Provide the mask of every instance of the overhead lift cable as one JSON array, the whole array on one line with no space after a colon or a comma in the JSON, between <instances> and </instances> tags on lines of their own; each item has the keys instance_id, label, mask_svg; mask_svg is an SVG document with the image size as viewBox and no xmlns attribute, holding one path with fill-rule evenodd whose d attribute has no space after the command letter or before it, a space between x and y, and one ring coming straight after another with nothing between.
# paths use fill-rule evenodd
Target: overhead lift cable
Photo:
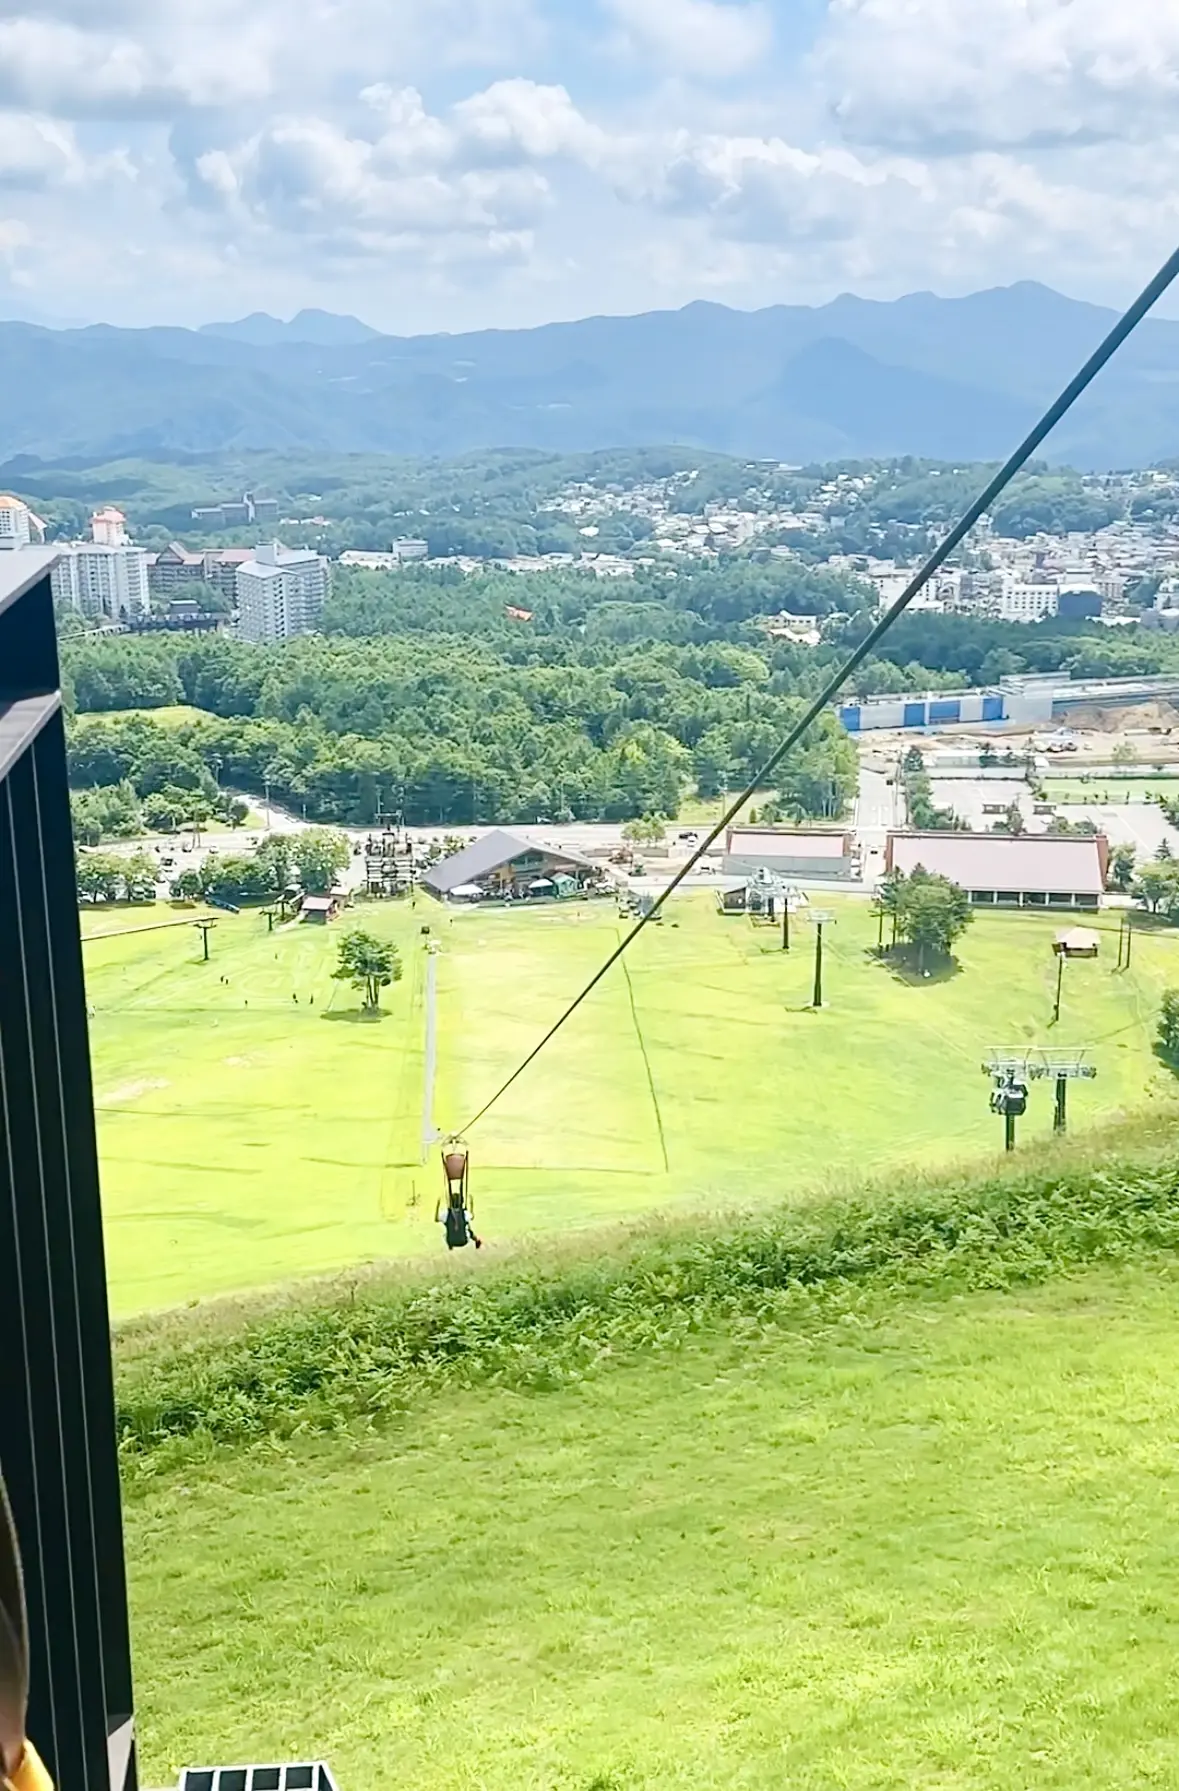
<instances>
[{"instance_id":1,"label":"overhead lift cable","mask_svg":"<svg viewBox=\"0 0 1179 1791\"><path fill-rule=\"evenodd\" d=\"M910 583L845 662L663 890L537 1044L466 1125L467 1133L481 1121L525 1072L634 942L754 795L761 788L901 616L1098 375L1179 274L1179 254L1176 250L1010 457L918 571Z\"/></svg>"}]
</instances>

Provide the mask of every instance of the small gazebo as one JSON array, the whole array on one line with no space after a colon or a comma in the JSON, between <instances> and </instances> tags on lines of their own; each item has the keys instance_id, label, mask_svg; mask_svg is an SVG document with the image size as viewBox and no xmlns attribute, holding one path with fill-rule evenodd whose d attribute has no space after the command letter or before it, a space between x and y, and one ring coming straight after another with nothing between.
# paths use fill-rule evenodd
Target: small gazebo
<instances>
[{"instance_id":1,"label":"small gazebo","mask_svg":"<svg viewBox=\"0 0 1179 1791\"><path fill-rule=\"evenodd\" d=\"M1099 956L1100 940L1098 933L1090 929L1077 927L1064 930L1057 934L1054 943L1053 950L1058 956L1069 959L1095 959Z\"/></svg>"}]
</instances>

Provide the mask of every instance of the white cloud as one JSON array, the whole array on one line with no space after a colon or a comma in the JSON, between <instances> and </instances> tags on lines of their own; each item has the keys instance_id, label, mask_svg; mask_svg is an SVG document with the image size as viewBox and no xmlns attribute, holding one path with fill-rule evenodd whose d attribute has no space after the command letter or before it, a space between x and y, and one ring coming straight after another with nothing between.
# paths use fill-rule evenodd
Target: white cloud
<instances>
[{"instance_id":1,"label":"white cloud","mask_svg":"<svg viewBox=\"0 0 1179 1791\"><path fill-rule=\"evenodd\" d=\"M29 115L0 112L0 188L42 189L60 182L75 182L84 177L85 164L70 130L53 120Z\"/></svg>"},{"instance_id":2,"label":"white cloud","mask_svg":"<svg viewBox=\"0 0 1179 1791\"><path fill-rule=\"evenodd\" d=\"M148 32L141 36L87 30L62 19L20 16L0 21L0 102L34 107L74 119L168 117L190 105L236 104L265 95L270 85L268 61L256 34L247 29L234 32L233 55L226 55L224 46L197 30L189 31L182 16L173 19L168 35Z\"/></svg>"},{"instance_id":3,"label":"white cloud","mask_svg":"<svg viewBox=\"0 0 1179 1791\"><path fill-rule=\"evenodd\" d=\"M959 150L965 147L1035 145L1143 135L1174 116L1179 97L1179 6L1168 0L831 0L827 27L814 62L836 117L848 135L866 142Z\"/></svg>"},{"instance_id":4,"label":"white cloud","mask_svg":"<svg viewBox=\"0 0 1179 1791\"><path fill-rule=\"evenodd\" d=\"M354 91L365 81L403 83L410 67L496 66L540 42L532 0L260 0L248 10L233 0L116 0L102 8L88 0L44 0L25 11L7 10L0 20L0 103L42 109L71 118L169 116L190 107L226 110L266 101L284 109L301 100L326 96L341 82Z\"/></svg>"},{"instance_id":5,"label":"white cloud","mask_svg":"<svg viewBox=\"0 0 1179 1791\"><path fill-rule=\"evenodd\" d=\"M673 212L708 216L721 233L740 239L786 244L817 238L846 237L864 224L869 208L879 209L902 179L906 185L905 200L912 199L920 183L896 169L868 165L842 150L811 152L780 139L681 134L672 145L648 194L655 203Z\"/></svg>"},{"instance_id":6,"label":"white cloud","mask_svg":"<svg viewBox=\"0 0 1179 1791\"><path fill-rule=\"evenodd\" d=\"M773 34L771 17L767 5L730 0L607 0L607 5L622 27L625 41L634 49L652 56L663 68L708 80L730 78L748 69L769 52Z\"/></svg>"},{"instance_id":7,"label":"white cloud","mask_svg":"<svg viewBox=\"0 0 1179 1791\"><path fill-rule=\"evenodd\" d=\"M1179 130L1179 0L830 0L813 53L787 66L784 0L322 0L167 0L0 0L0 177L5 253L40 278L46 310L73 309L80 268L89 292L129 290L161 317L203 301L220 312L231 287L272 310L303 301L363 310L368 295L446 293L432 326L507 320L514 301L572 313L679 301L705 289L739 303L818 297L848 285L879 295L930 283L957 288L1031 275L1109 293L1179 230L1174 171ZM88 202L102 180L103 208Z\"/></svg>"},{"instance_id":8,"label":"white cloud","mask_svg":"<svg viewBox=\"0 0 1179 1791\"><path fill-rule=\"evenodd\" d=\"M456 105L453 110L454 124L468 152L483 153L492 158L540 160L568 157L591 164L601 160L610 150L607 132L589 122L576 107L564 86L544 85L520 78L502 81Z\"/></svg>"},{"instance_id":9,"label":"white cloud","mask_svg":"<svg viewBox=\"0 0 1179 1791\"><path fill-rule=\"evenodd\" d=\"M592 153L598 138L562 90L514 80L494 86L457 104L446 117L430 115L416 89L367 88L362 96L370 112L370 127L348 129L324 117L282 117L234 144L208 148L192 160L196 192L245 223L305 235L332 247L365 253L404 252L432 239L451 239L465 259L475 247L497 259L519 252L551 201L551 185L536 163L563 156Z\"/></svg>"}]
</instances>

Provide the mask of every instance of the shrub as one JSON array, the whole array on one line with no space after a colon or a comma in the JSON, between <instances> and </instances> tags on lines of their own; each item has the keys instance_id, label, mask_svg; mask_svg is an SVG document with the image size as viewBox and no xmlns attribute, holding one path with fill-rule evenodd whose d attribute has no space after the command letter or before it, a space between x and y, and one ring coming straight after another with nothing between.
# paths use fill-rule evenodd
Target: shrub
<instances>
[{"instance_id":1,"label":"shrub","mask_svg":"<svg viewBox=\"0 0 1179 1791\"><path fill-rule=\"evenodd\" d=\"M202 1316L174 1321L137 1342L134 1330L119 1346L120 1445L129 1464L194 1439L200 1447L375 1422L449 1380L546 1387L576 1378L629 1348L673 1345L691 1330L731 1314L771 1323L818 1299L859 1300L872 1290L997 1287L1042 1279L1054 1271L1149 1250L1179 1250L1179 1155L1151 1137L1127 1154L1124 1130L1078 1148L1065 1146L985 1177L921 1182L890 1198L872 1194L811 1207L772 1207L752 1219L645 1232L587 1255L568 1245L555 1259L524 1259L471 1279L358 1279L345 1295L306 1294L261 1310L234 1329Z\"/></svg>"}]
</instances>

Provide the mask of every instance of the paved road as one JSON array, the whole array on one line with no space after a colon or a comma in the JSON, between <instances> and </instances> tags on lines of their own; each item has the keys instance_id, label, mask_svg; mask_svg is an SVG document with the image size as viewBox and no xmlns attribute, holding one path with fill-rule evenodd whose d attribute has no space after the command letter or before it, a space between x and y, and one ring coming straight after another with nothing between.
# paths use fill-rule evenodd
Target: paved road
<instances>
[{"instance_id":1,"label":"paved road","mask_svg":"<svg viewBox=\"0 0 1179 1791\"><path fill-rule=\"evenodd\" d=\"M862 762L853 825L861 854L862 872L865 881L874 883L884 869L884 853L888 833L903 824L903 802L897 785L888 781L891 775Z\"/></svg>"}]
</instances>

